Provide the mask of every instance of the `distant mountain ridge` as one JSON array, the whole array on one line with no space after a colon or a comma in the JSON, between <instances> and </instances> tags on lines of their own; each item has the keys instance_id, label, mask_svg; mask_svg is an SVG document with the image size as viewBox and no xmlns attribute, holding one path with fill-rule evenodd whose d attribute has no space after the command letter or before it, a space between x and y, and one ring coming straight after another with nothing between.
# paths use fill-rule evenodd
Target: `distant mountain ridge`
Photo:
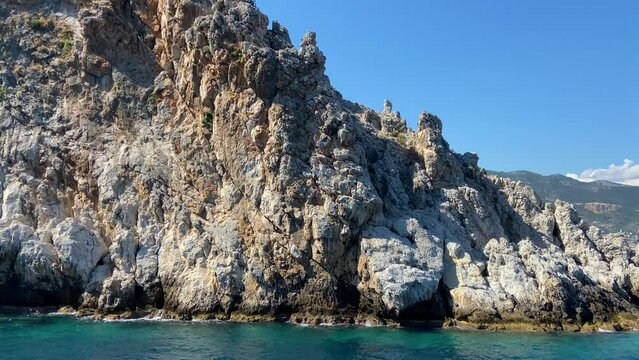
<instances>
[{"instance_id":1,"label":"distant mountain ridge","mask_svg":"<svg viewBox=\"0 0 639 360\"><path fill-rule=\"evenodd\" d=\"M546 201L553 201L557 199L573 203L584 219L608 231L625 231L635 235L639 233L639 187L615 183L607 181L598 181L587 183L559 174L546 176L528 171L499 172L491 171L490 173L499 176L522 182L530 186Z\"/></svg>"}]
</instances>

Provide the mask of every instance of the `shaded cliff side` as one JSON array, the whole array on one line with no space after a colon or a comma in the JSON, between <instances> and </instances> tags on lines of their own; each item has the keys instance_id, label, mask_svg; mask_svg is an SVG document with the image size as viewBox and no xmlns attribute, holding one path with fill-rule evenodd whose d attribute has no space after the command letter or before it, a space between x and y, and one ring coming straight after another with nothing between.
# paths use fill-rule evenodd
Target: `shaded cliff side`
<instances>
[{"instance_id":1,"label":"shaded cliff side","mask_svg":"<svg viewBox=\"0 0 639 360\"><path fill-rule=\"evenodd\" d=\"M517 182L485 175L475 154L455 154L442 137L442 122L435 116L424 112L413 132L388 102L381 113L343 99L324 74L325 58L310 32L296 49L283 26L270 22L249 0L156 0L47 1L21 0L0 5L0 124L2 209L0 215L0 305L66 305L103 314L155 308L182 317L201 316L298 319L441 319L478 324L527 324L568 329L587 324L612 323L631 328L637 311L639 284L636 251L622 235L606 235L582 221L570 205L560 202L544 204L531 189Z\"/></svg>"}]
</instances>

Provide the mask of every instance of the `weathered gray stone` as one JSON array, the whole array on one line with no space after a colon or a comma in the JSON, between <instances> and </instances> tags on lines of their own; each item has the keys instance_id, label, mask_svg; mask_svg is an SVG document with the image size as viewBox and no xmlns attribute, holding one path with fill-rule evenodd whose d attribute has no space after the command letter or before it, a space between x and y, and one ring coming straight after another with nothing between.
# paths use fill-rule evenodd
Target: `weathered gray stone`
<instances>
[{"instance_id":1,"label":"weathered gray stone","mask_svg":"<svg viewBox=\"0 0 639 360\"><path fill-rule=\"evenodd\" d=\"M64 274L72 279L77 279L83 284L87 283L92 272L98 263L108 252L108 250L102 239L76 219L67 219L59 224L53 231L53 244L61 262Z\"/></svg>"}]
</instances>

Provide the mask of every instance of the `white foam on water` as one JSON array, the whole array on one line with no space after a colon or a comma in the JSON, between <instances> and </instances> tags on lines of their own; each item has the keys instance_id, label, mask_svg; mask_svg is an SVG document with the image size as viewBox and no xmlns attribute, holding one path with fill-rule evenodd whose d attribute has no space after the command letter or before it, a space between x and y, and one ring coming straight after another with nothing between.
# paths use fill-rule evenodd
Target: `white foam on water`
<instances>
[{"instance_id":1,"label":"white foam on water","mask_svg":"<svg viewBox=\"0 0 639 360\"><path fill-rule=\"evenodd\" d=\"M121 322L125 323L128 322L188 322L186 321L164 318L158 316L156 317L145 317L130 319L106 319L91 317L87 317L87 319L95 320L101 322L105 322L109 323L114 322L114 323Z\"/></svg>"},{"instance_id":2,"label":"white foam on water","mask_svg":"<svg viewBox=\"0 0 639 360\"><path fill-rule=\"evenodd\" d=\"M77 316L77 312L53 312L51 313L47 313L46 316L55 316L64 317L66 316L73 317Z\"/></svg>"},{"instance_id":3,"label":"white foam on water","mask_svg":"<svg viewBox=\"0 0 639 360\"><path fill-rule=\"evenodd\" d=\"M614 330L610 330L606 329L598 328L597 332L602 333L615 333L615 331Z\"/></svg>"}]
</instances>

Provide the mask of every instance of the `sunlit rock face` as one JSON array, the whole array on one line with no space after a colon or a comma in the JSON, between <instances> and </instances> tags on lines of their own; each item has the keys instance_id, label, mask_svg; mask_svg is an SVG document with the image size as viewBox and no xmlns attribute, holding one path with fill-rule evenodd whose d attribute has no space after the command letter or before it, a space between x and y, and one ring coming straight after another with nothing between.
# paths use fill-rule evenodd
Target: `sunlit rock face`
<instances>
[{"instance_id":1,"label":"sunlit rock face","mask_svg":"<svg viewBox=\"0 0 639 360\"><path fill-rule=\"evenodd\" d=\"M606 235L584 223L568 203L543 204L530 188L508 180L486 176L475 154L454 154L442 136L442 120L424 112L413 132L389 102L380 113L341 98L324 73L325 58L311 32L295 48L282 24L272 23L249 1L106 0L85 2L32 0L0 4L0 152L0 305L70 305L107 314L142 308L158 308L184 316L207 314L313 314L497 322L580 323L611 320L618 314L635 314L639 285L635 250L622 235Z\"/></svg>"}]
</instances>

